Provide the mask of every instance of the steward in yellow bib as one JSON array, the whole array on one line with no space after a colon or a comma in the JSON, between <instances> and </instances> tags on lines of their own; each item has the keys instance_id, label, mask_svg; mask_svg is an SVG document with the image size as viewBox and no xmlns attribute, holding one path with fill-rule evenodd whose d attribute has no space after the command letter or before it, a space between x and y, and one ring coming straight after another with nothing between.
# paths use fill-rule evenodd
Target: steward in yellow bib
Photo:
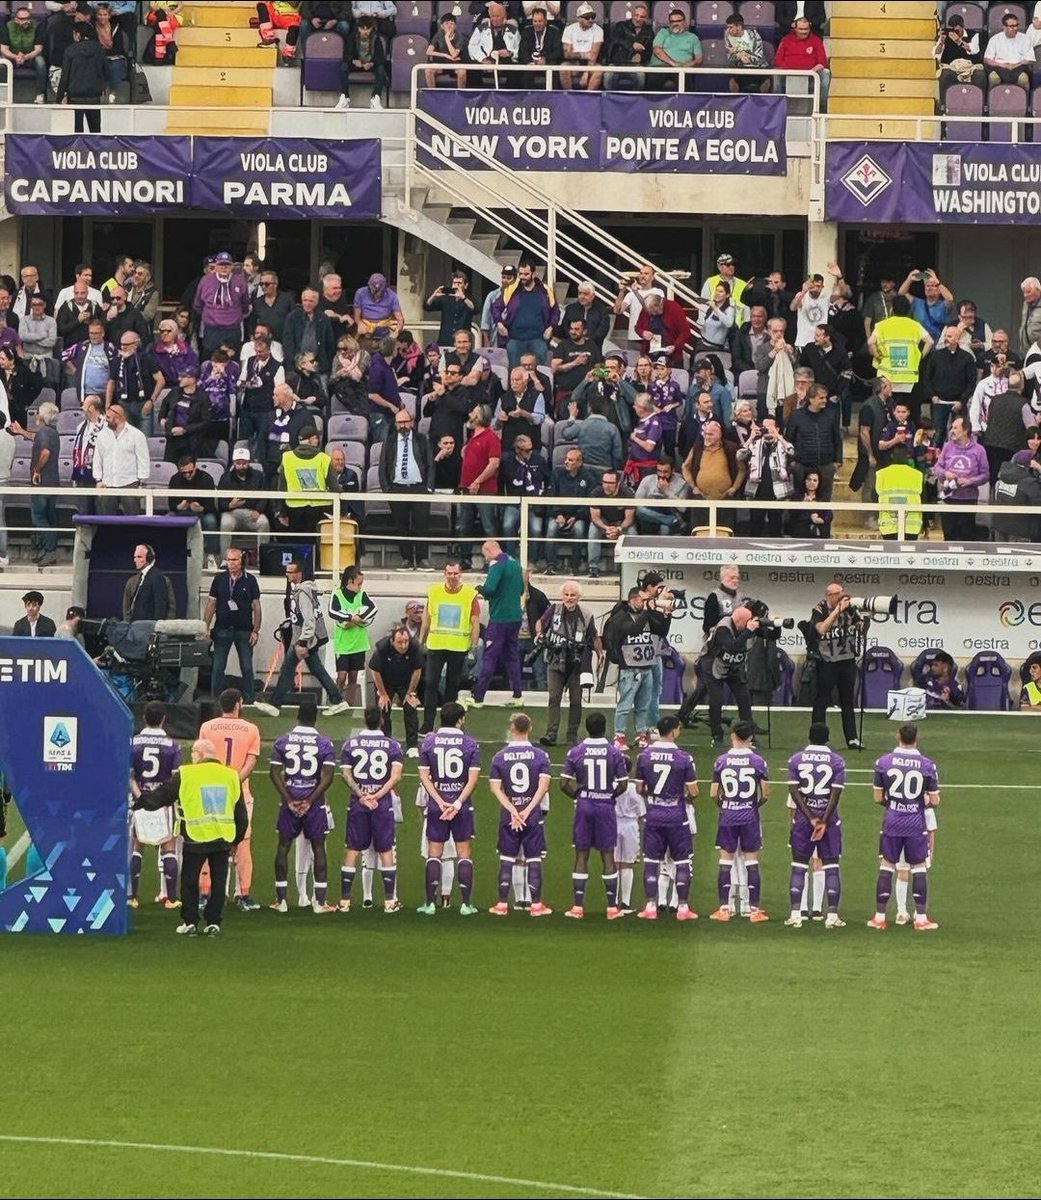
<instances>
[{"instance_id":1,"label":"steward in yellow bib","mask_svg":"<svg viewBox=\"0 0 1041 1200\"><path fill-rule=\"evenodd\" d=\"M339 490L330 467L331 457L320 449L320 436L315 425L306 425L301 429L297 447L283 451L279 465L277 490L290 493L290 497L282 502L284 507L279 519L292 532L312 533L317 530L319 520L328 514L330 505L329 492Z\"/></svg>"},{"instance_id":2,"label":"steward in yellow bib","mask_svg":"<svg viewBox=\"0 0 1041 1200\"><path fill-rule=\"evenodd\" d=\"M898 513L895 508L885 508L886 504L899 506L905 509L904 535L906 541L916 541L922 529L923 521L920 505L924 483L923 473L908 462L908 453L906 447L898 445L891 450L892 459L891 464L877 471L875 485L879 502L878 525L879 533L883 540L895 540L898 536Z\"/></svg>"},{"instance_id":3,"label":"steward in yellow bib","mask_svg":"<svg viewBox=\"0 0 1041 1200\"><path fill-rule=\"evenodd\" d=\"M907 297L899 295L893 298L893 315L877 323L869 339L868 348L872 353L877 373L888 378L897 392L909 393L919 381L919 369L922 357L933 348L933 339L921 324L910 316L910 302Z\"/></svg>"},{"instance_id":4,"label":"steward in yellow bib","mask_svg":"<svg viewBox=\"0 0 1041 1200\"><path fill-rule=\"evenodd\" d=\"M458 560L450 559L445 565L443 582L429 587L420 632L420 640L426 649L426 685L422 733L432 731L439 703L457 700L468 655L476 646L480 636L478 594L475 587L463 582L463 572ZM443 671L446 677L443 695L439 700L439 683Z\"/></svg>"},{"instance_id":5,"label":"steward in yellow bib","mask_svg":"<svg viewBox=\"0 0 1041 1200\"><path fill-rule=\"evenodd\" d=\"M192 762L175 771L169 782L135 799L134 808L154 809L175 804L177 833L183 836L183 858L181 878L181 921L177 934L196 935L199 921L199 877L204 862L209 862L210 892L206 905L204 934L215 935L220 933L230 855L235 846L244 839L248 826L248 816L237 771L218 761L216 748L210 741L199 739L192 747Z\"/></svg>"}]
</instances>

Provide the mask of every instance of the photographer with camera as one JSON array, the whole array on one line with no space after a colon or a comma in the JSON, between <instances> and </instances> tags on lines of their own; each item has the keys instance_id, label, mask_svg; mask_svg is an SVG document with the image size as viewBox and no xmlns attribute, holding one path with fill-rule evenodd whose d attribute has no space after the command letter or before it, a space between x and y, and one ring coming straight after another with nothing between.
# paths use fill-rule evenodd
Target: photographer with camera
<instances>
[{"instance_id":1,"label":"photographer with camera","mask_svg":"<svg viewBox=\"0 0 1041 1200\"><path fill-rule=\"evenodd\" d=\"M602 646L596 632L594 616L580 607L581 591L576 581L570 580L562 584L559 603L550 605L538 622L535 654L542 648L546 658L548 687L547 728L539 743L547 747L556 746L560 718L562 697L566 688L569 698L567 741L568 747L577 745L582 714L582 677L592 671L592 656L595 649L602 656Z\"/></svg>"},{"instance_id":2,"label":"photographer with camera","mask_svg":"<svg viewBox=\"0 0 1041 1200\"><path fill-rule=\"evenodd\" d=\"M855 696L857 680L857 658L861 648L861 639L867 627L867 620L856 608L840 583L832 582L827 585L824 599L814 607L809 620L815 636L813 649L817 657L817 683L811 723L824 723L833 692L837 689L844 733L848 748L863 749L858 736L855 709Z\"/></svg>"},{"instance_id":3,"label":"photographer with camera","mask_svg":"<svg viewBox=\"0 0 1041 1200\"><path fill-rule=\"evenodd\" d=\"M709 698L709 710L712 745L716 747L723 745L722 709L724 685L730 686L741 720L753 724L750 698L746 681L746 663L750 640L760 629L760 621L743 602L720 620L712 630L704 653L709 661L705 674Z\"/></svg>"},{"instance_id":4,"label":"photographer with camera","mask_svg":"<svg viewBox=\"0 0 1041 1200\"><path fill-rule=\"evenodd\" d=\"M629 589L626 600L617 604L607 618L603 628L603 642L607 661L618 666L618 699L615 711L613 735L618 746L626 750L626 728L630 714L635 709L635 722L637 733L650 729L654 673L652 669L659 656L660 637L667 629L662 618L648 606L643 590L637 586Z\"/></svg>"},{"instance_id":5,"label":"photographer with camera","mask_svg":"<svg viewBox=\"0 0 1041 1200\"><path fill-rule=\"evenodd\" d=\"M781 537L783 532L784 501L790 499L793 493L793 474L794 450L790 443L781 435L776 418L768 416L759 424L753 423L751 436L747 444L737 451L737 462L745 467L746 472L744 489L745 499L776 502L775 509L753 509L749 514L749 532L752 537L761 537L764 533L771 537Z\"/></svg>"}]
</instances>

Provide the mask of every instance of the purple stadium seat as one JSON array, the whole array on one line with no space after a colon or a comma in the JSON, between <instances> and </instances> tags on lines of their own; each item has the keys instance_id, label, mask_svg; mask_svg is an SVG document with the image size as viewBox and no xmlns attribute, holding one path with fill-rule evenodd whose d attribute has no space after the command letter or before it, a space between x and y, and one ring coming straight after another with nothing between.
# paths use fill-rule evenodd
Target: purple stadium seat
<instances>
[{"instance_id":1,"label":"purple stadium seat","mask_svg":"<svg viewBox=\"0 0 1041 1200\"><path fill-rule=\"evenodd\" d=\"M342 66L344 49L343 39L333 31L310 34L305 45L305 57L301 60L300 81L300 100L302 105L304 91L342 92Z\"/></svg>"},{"instance_id":2,"label":"purple stadium seat","mask_svg":"<svg viewBox=\"0 0 1041 1200\"><path fill-rule=\"evenodd\" d=\"M703 58L703 66L707 68L724 68L730 66L723 38L709 38L702 40ZM687 90L694 90L698 92L726 92L728 88L728 78L722 75L710 75L698 74L693 80L687 79Z\"/></svg>"},{"instance_id":3,"label":"purple stadium seat","mask_svg":"<svg viewBox=\"0 0 1041 1200\"><path fill-rule=\"evenodd\" d=\"M761 32L768 29L772 32L776 27L775 5L767 0L746 0L741 6L741 14L747 27L754 28Z\"/></svg>"},{"instance_id":4,"label":"purple stadium seat","mask_svg":"<svg viewBox=\"0 0 1041 1200\"><path fill-rule=\"evenodd\" d=\"M862 667L861 686L863 706L869 709L888 709L888 692L892 689L899 688L905 666L892 650L882 646L872 646L865 650Z\"/></svg>"},{"instance_id":5,"label":"purple stadium seat","mask_svg":"<svg viewBox=\"0 0 1041 1200\"><path fill-rule=\"evenodd\" d=\"M695 31L701 39L721 36L724 28L726 19L734 9L735 5L726 0L698 0L694 9L694 19Z\"/></svg>"},{"instance_id":6,"label":"purple stadium seat","mask_svg":"<svg viewBox=\"0 0 1041 1200\"><path fill-rule=\"evenodd\" d=\"M967 688L967 709L981 711L1008 711L1012 707L1009 689L1012 669L1001 655L992 651L977 653L965 669Z\"/></svg>"},{"instance_id":7,"label":"purple stadium seat","mask_svg":"<svg viewBox=\"0 0 1041 1200\"><path fill-rule=\"evenodd\" d=\"M73 411L60 411L57 426L57 430L60 436L69 435L75 435L83 419L82 413L79 410Z\"/></svg>"},{"instance_id":8,"label":"purple stadium seat","mask_svg":"<svg viewBox=\"0 0 1041 1200\"><path fill-rule=\"evenodd\" d=\"M758 385L759 373L754 370L747 370L740 373L738 380L738 398L749 399L756 399L758 395Z\"/></svg>"},{"instance_id":9,"label":"purple stadium seat","mask_svg":"<svg viewBox=\"0 0 1041 1200\"><path fill-rule=\"evenodd\" d=\"M918 687L923 687L932 661L938 654L946 653L943 647L937 646L928 648L920 653L911 665L910 671L913 684Z\"/></svg>"},{"instance_id":10,"label":"purple stadium seat","mask_svg":"<svg viewBox=\"0 0 1041 1200\"><path fill-rule=\"evenodd\" d=\"M953 15L961 16L965 27L967 31L982 31L986 26L986 20L982 5L975 3L949 3L945 10L945 20L949 20Z\"/></svg>"},{"instance_id":11,"label":"purple stadium seat","mask_svg":"<svg viewBox=\"0 0 1041 1200\"><path fill-rule=\"evenodd\" d=\"M329 417L327 436L330 441L352 441L364 443L368 441L369 432L368 423L364 417L338 413Z\"/></svg>"},{"instance_id":12,"label":"purple stadium seat","mask_svg":"<svg viewBox=\"0 0 1041 1200\"><path fill-rule=\"evenodd\" d=\"M418 34L425 38L430 37L434 20L434 5L431 0L399 0L395 25L397 36L412 34Z\"/></svg>"},{"instance_id":13,"label":"purple stadium seat","mask_svg":"<svg viewBox=\"0 0 1041 1200\"><path fill-rule=\"evenodd\" d=\"M411 73L415 65L425 62L427 47L429 43L426 37L415 34L403 34L399 33L393 41L391 53L391 91L397 93L409 93L411 86Z\"/></svg>"},{"instance_id":14,"label":"purple stadium seat","mask_svg":"<svg viewBox=\"0 0 1041 1200\"><path fill-rule=\"evenodd\" d=\"M152 461L150 465L150 471L148 485L152 487L166 487L172 477L177 471L176 465L171 463Z\"/></svg>"},{"instance_id":15,"label":"purple stadium seat","mask_svg":"<svg viewBox=\"0 0 1041 1200\"><path fill-rule=\"evenodd\" d=\"M1028 99L1026 91L1017 85L1002 85L991 88L988 94L988 112L993 117L1007 117L1020 120L1026 116ZM989 139L993 142L1008 142L1013 140L1013 125L993 123L989 127ZM1021 127L1018 132L1019 141L1025 139L1026 129Z\"/></svg>"},{"instance_id":16,"label":"purple stadium seat","mask_svg":"<svg viewBox=\"0 0 1041 1200\"><path fill-rule=\"evenodd\" d=\"M948 88L944 96L944 106L946 115L962 117L981 117L983 113L984 97L983 91L979 87L969 84L957 84ZM982 121L952 123L945 126L945 141L982 141Z\"/></svg>"},{"instance_id":17,"label":"purple stadium seat","mask_svg":"<svg viewBox=\"0 0 1041 1200\"><path fill-rule=\"evenodd\" d=\"M669 13L673 8L679 8L685 12L689 24L690 20L690 4L684 0L674 3L670 0L655 0L652 11L652 22L656 29L667 25ZM732 11L732 8L728 8L727 12ZM726 13L722 16L725 21Z\"/></svg>"},{"instance_id":18,"label":"purple stadium seat","mask_svg":"<svg viewBox=\"0 0 1041 1200\"><path fill-rule=\"evenodd\" d=\"M1028 22L1025 9L1021 4L991 4L987 14L987 30L990 35L1002 32L1002 23L1006 13L1010 13L1019 19L1019 33L1024 32Z\"/></svg>"}]
</instances>

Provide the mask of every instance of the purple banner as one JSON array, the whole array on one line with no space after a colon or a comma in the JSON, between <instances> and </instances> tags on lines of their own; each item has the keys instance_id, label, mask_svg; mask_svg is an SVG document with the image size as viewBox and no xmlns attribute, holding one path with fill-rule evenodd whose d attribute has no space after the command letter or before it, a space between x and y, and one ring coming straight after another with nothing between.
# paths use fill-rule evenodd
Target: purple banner
<instances>
[{"instance_id":1,"label":"purple banner","mask_svg":"<svg viewBox=\"0 0 1041 1200\"><path fill-rule=\"evenodd\" d=\"M189 137L151 137L79 135L61 136L9 134L5 140L5 201L9 212L28 215L129 215L182 212L188 207L191 164L191 145Z\"/></svg>"},{"instance_id":2,"label":"purple banner","mask_svg":"<svg viewBox=\"0 0 1041 1200\"><path fill-rule=\"evenodd\" d=\"M381 216L381 160L379 140L372 139L337 142L303 139L235 138L195 137L193 155L192 208L256 218L288 218L373 219Z\"/></svg>"},{"instance_id":3,"label":"purple banner","mask_svg":"<svg viewBox=\"0 0 1041 1200\"><path fill-rule=\"evenodd\" d=\"M1033 224L1041 221L1041 145L955 142L902 144L895 142L831 142L827 144L825 215L826 220L857 223L1008 224L1011 217Z\"/></svg>"},{"instance_id":4,"label":"purple banner","mask_svg":"<svg viewBox=\"0 0 1041 1200\"><path fill-rule=\"evenodd\" d=\"M419 92L419 107L489 157L515 170L646 172L782 175L786 172L784 136L788 102L784 96L679 94L670 96L612 93L575 93L429 90ZM487 169L465 146L418 119L417 134L431 149L418 151L422 164L436 169L444 166L443 158L466 164L471 169Z\"/></svg>"}]
</instances>

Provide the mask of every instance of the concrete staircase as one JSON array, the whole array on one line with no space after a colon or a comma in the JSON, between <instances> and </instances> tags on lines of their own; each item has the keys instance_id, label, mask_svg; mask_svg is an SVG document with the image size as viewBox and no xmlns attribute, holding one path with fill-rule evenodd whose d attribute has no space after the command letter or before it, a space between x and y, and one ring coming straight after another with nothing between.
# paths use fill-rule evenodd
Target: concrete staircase
<instances>
[{"instance_id":1,"label":"concrete staircase","mask_svg":"<svg viewBox=\"0 0 1041 1200\"><path fill-rule=\"evenodd\" d=\"M166 126L169 133L251 135L266 133L268 126L267 111L273 106L277 51L274 47L258 47L258 31L249 27L249 19L257 14L254 3L208 3L185 6L185 23L177 33L178 53L172 72L169 103L171 107L210 106L212 111L171 112Z\"/></svg>"},{"instance_id":2,"label":"concrete staircase","mask_svg":"<svg viewBox=\"0 0 1041 1200\"><path fill-rule=\"evenodd\" d=\"M914 135L909 123L891 118L913 116L927 117L935 115L936 69L932 54L936 36L936 5L928 0L834 0L830 28L831 84L828 129L829 137L906 140ZM926 138L938 136L938 126L931 123L922 130Z\"/></svg>"}]
</instances>

